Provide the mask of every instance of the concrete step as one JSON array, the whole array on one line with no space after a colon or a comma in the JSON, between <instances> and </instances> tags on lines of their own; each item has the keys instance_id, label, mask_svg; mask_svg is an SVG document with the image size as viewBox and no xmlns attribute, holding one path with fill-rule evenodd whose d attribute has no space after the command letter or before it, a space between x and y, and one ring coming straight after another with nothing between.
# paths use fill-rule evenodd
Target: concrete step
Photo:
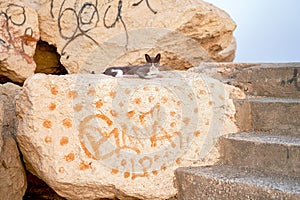
<instances>
[{"instance_id":1,"label":"concrete step","mask_svg":"<svg viewBox=\"0 0 300 200\"><path fill-rule=\"evenodd\" d=\"M237 86L238 86L250 95L257 96L263 96L285 98L300 98L300 63L279 63L277 64L264 64L257 66L246 68L237 73L235 78L232 83Z\"/></svg>"},{"instance_id":2,"label":"concrete step","mask_svg":"<svg viewBox=\"0 0 300 200\"><path fill-rule=\"evenodd\" d=\"M196 167L192 168L180 168L176 170L176 182L178 189L178 200L194 200L205 199L222 200L245 199L257 199L261 200L270 199L279 199L300 200L300 179L296 178L272 174L267 174L257 171L229 167L231 166L223 166Z\"/></svg>"},{"instance_id":3,"label":"concrete step","mask_svg":"<svg viewBox=\"0 0 300 200\"><path fill-rule=\"evenodd\" d=\"M240 99L234 101L237 111L236 115L237 123L241 131L246 132L253 131L271 131L272 133L287 134L291 134L300 135L300 99L273 98L251 98L247 99Z\"/></svg>"},{"instance_id":4,"label":"concrete step","mask_svg":"<svg viewBox=\"0 0 300 200\"><path fill-rule=\"evenodd\" d=\"M239 87L249 95L247 96L263 96L267 97L288 98L300 98L300 62L296 63L202 63L197 67L189 69L189 71L200 73L204 73L215 78L233 85Z\"/></svg>"},{"instance_id":5,"label":"concrete step","mask_svg":"<svg viewBox=\"0 0 300 200\"><path fill-rule=\"evenodd\" d=\"M272 172L285 175L296 176L300 177L300 137L296 135L273 135L269 133L253 133L246 132L244 133L235 133L220 137L218 142L218 146L220 153L220 161L225 164L237 167L244 167L256 169L266 172Z\"/></svg>"}]
</instances>

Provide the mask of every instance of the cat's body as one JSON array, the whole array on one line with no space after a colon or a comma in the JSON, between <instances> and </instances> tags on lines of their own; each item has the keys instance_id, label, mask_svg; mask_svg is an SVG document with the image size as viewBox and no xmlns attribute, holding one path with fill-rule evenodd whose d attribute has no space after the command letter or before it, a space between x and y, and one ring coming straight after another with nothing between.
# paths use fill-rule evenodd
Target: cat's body
<instances>
[{"instance_id":1,"label":"cat's body","mask_svg":"<svg viewBox=\"0 0 300 200\"><path fill-rule=\"evenodd\" d=\"M117 77L121 77L125 75L137 75L141 78L154 78L159 72L159 66L161 55L159 54L156 55L156 57L151 57L147 54L145 54L146 64L142 66L135 66L115 67L111 67L107 69L103 72L104 74Z\"/></svg>"}]
</instances>

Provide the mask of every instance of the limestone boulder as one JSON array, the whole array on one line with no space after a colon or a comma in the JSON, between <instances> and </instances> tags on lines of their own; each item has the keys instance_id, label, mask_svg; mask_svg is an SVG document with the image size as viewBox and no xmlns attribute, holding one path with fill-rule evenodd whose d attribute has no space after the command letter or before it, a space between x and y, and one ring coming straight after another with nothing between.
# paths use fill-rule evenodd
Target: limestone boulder
<instances>
[{"instance_id":1,"label":"limestone boulder","mask_svg":"<svg viewBox=\"0 0 300 200\"><path fill-rule=\"evenodd\" d=\"M10 83L4 85L0 85L0 164L0 199L22 199L26 189L27 185L25 171L23 165L21 161L19 151L16 142L14 138L14 134L15 126L14 127L15 117L13 100L16 94L20 91L20 87Z\"/></svg>"},{"instance_id":2,"label":"limestone boulder","mask_svg":"<svg viewBox=\"0 0 300 200\"><path fill-rule=\"evenodd\" d=\"M195 66L204 61L233 61L235 53L236 45L233 35L236 25L227 13L213 5L200 0L180 1L168 0L163 1L157 0L139 0L81 1L48 0L40 6L38 13L42 40L56 46L61 56L61 62L70 73L88 73L92 72L101 73L107 66L121 66L133 64L140 64L144 62L143 55L147 53L155 55L159 52L163 55L161 63L173 69L185 69Z\"/></svg>"},{"instance_id":3,"label":"limestone boulder","mask_svg":"<svg viewBox=\"0 0 300 200\"><path fill-rule=\"evenodd\" d=\"M136 78L116 78L103 75L85 74L60 76L37 74L26 80L21 93L16 99L16 108L18 125L17 132L17 137L20 148L30 170L44 181L60 195L69 199L85 199L112 198L129 199L133 198L146 199L167 199L176 195L177 191L174 182L174 170L179 167L197 165L212 164L218 160L218 153L214 146L217 138L221 135L238 131L234 119L235 109L232 98L244 98L243 93L237 89L201 74L175 71L162 72L158 78L148 80Z\"/></svg>"},{"instance_id":4,"label":"limestone boulder","mask_svg":"<svg viewBox=\"0 0 300 200\"><path fill-rule=\"evenodd\" d=\"M0 76L4 76L10 79L15 82L22 83L27 78L34 73L36 66L33 57L35 50L36 44L39 39L38 16L35 10L30 8L19 1L9 0L11 1L0 1L0 23L1 27L0 32Z\"/></svg>"}]
</instances>

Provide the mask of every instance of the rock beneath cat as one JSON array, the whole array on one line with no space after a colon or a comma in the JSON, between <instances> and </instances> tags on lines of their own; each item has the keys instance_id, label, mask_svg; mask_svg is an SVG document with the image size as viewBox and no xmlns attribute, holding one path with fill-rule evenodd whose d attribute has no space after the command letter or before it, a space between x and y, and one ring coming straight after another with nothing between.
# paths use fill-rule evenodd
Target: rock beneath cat
<instances>
[{"instance_id":1,"label":"rock beneath cat","mask_svg":"<svg viewBox=\"0 0 300 200\"><path fill-rule=\"evenodd\" d=\"M226 85L216 80L200 74L185 72L171 71L161 73L160 78L146 80L137 78L116 78L104 75L85 74L58 76L37 74L26 80L23 90L16 99L16 110L18 120L17 137L19 145L29 170L43 180L60 195L69 199L81 199L116 198L125 199L135 198L144 199L167 199L176 195L177 191L174 185L174 170L184 166L212 164L218 159L218 153L214 146L217 138L221 135L238 131L234 121L235 109L232 99L239 95L243 98L243 93L237 89Z\"/></svg>"},{"instance_id":2,"label":"rock beneath cat","mask_svg":"<svg viewBox=\"0 0 300 200\"><path fill-rule=\"evenodd\" d=\"M145 52L151 55L162 54L161 64L173 69L185 70L202 62L209 61L225 62L234 60L236 45L233 35L236 25L226 12L210 4L200 0L183 1L168 0L163 1L155 0L132 0L79 2L59 0L49 1L41 6L39 12L41 39L55 45L61 55L61 63L65 66L69 73L102 73L108 66L124 66L134 64L142 64Z\"/></svg>"},{"instance_id":3,"label":"rock beneath cat","mask_svg":"<svg viewBox=\"0 0 300 200\"><path fill-rule=\"evenodd\" d=\"M14 127L15 117L14 108L13 104L13 100L16 94L20 91L20 87L10 83L6 83L8 84L0 85L0 199L22 199L26 189L27 185L25 171L22 163L20 157L19 150L18 150L14 135L15 125Z\"/></svg>"},{"instance_id":4,"label":"rock beneath cat","mask_svg":"<svg viewBox=\"0 0 300 200\"><path fill-rule=\"evenodd\" d=\"M35 50L36 44L39 39L38 15L37 15L36 11L28 7L22 3L18 1L0 1L0 23L1 27L0 34L0 76L4 76L9 78L14 82L23 83L25 79L34 73L36 66L33 57Z\"/></svg>"}]
</instances>

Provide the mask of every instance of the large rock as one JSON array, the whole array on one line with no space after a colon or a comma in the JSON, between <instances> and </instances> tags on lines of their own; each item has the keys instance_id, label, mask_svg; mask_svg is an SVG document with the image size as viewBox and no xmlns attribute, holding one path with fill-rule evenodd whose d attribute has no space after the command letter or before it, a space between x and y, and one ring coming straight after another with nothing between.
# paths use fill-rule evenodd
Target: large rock
<instances>
[{"instance_id":1,"label":"large rock","mask_svg":"<svg viewBox=\"0 0 300 200\"><path fill-rule=\"evenodd\" d=\"M0 1L0 23L1 27L0 34L0 76L5 76L12 80L12 81L22 83L27 78L34 73L36 66L33 57L35 50L36 44L39 39L38 17L36 12L22 3L18 1Z\"/></svg>"},{"instance_id":2,"label":"large rock","mask_svg":"<svg viewBox=\"0 0 300 200\"><path fill-rule=\"evenodd\" d=\"M106 67L119 65L140 64L144 62L143 55L145 53L155 54L159 52L163 54L162 64L174 69L185 69L195 66L204 61L233 61L235 53L235 40L233 36L233 32L236 26L228 14L212 5L200 0L181 1L167 0L163 1L157 0L143 0L137 5L138 0L88 1L69 1L61 0L49 1L41 6L39 12L41 39L57 46L58 52L62 55L61 62L67 69L71 73L89 73L93 71L97 73L103 72Z\"/></svg>"},{"instance_id":3,"label":"large rock","mask_svg":"<svg viewBox=\"0 0 300 200\"><path fill-rule=\"evenodd\" d=\"M18 119L17 137L20 148L31 171L42 179L60 195L70 199L124 198L157 199L166 199L174 196L177 192L173 182L174 178L174 170L180 166L212 164L218 160L218 154L214 147L216 139L221 135L237 131L234 118L235 109L231 98L243 98L243 93L237 89L200 74L174 71L172 72L162 72L160 78L147 80L136 78L116 78L103 75L74 75L58 76L37 74L26 80L23 90L16 100L16 107Z\"/></svg>"},{"instance_id":4,"label":"large rock","mask_svg":"<svg viewBox=\"0 0 300 200\"><path fill-rule=\"evenodd\" d=\"M15 128L14 124L15 120L15 115L14 111L13 100L16 94L20 91L20 87L17 86L10 83L4 85L0 85L0 199L22 199L26 189L27 185L24 167L23 166L20 157L16 142L14 138L14 132Z\"/></svg>"}]
</instances>

